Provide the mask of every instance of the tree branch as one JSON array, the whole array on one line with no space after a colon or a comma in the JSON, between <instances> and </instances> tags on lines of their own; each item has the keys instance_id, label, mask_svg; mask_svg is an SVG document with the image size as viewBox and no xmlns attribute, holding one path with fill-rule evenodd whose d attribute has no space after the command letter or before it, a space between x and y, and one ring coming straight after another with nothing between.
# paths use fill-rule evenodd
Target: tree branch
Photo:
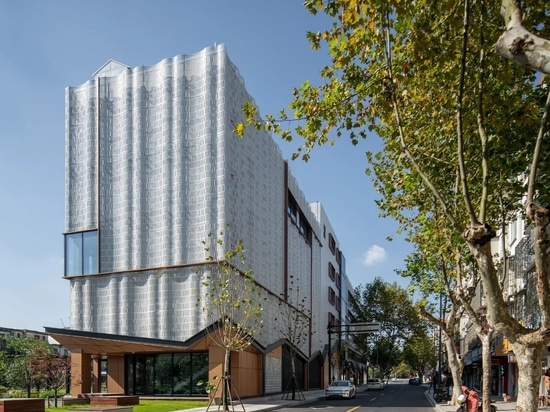
<instances>
[{"instance_id":1,"label":"tree branch","mask_svg":"<svg viewBox=\"0 0 550 412\"><path fill-rule=\"evenodd\" d=\"M544 73L550 74L550 41L535 35L528 31L523 25L523 20L521 11L517 0L501 0L501 14L505 20L506 30L499 38L495 46L497 53L503 57L519 64L527 68Z\"/></svg>"},{"instance_id":2,"label":"tree branch","mask_svg":"<svg viewBox=\"0 0 550 412\"><path fill-rule=\"evenodd\" d=\"M476 226L479 222L478 219L474 212L470 197L466 172L465 168L464 151L464 146L463 115L462 107L466 69L466 62L468 35L468 22L469 18L468 14L469 4L469 0L466 0L464 6L463 31L461 57L461 64L457 97L457 111L456 115L457 121L457 152L458 162L462 192L466 209L467 209L471 224Z\"/></svg>"},{"instance_id":3,"label":"tree branch","mask_svg":"<svg viewBox=\"0 0 550 412\"><path fill-rule=\"evenodd\" d=\"M481 141L482 155L482 192L480 202L479 218L481 222L485 222L486 218L486 207L488 196L488 181L489 171L488 162L487 143L488 141L485 129L484 102L485 74L485 45L484 30L483 28L485 24L485 2L481 0L481 9L480 24L481 28L479 32L480 53L479 57L478 82L478 99L477 118L478 132Z\"/></svg>"}]
</instances>

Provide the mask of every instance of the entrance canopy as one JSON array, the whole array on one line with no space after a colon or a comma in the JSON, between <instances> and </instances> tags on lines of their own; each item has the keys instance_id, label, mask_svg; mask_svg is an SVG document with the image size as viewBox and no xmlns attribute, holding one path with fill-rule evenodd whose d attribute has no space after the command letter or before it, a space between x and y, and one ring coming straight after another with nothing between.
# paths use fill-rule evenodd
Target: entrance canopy
<instances>
[{"instance_id":1,"label":"entrance canopy","mask_svg":"<svg viewBox=\"0 0 550 412\"><path fill-rule=\"evenodd\" d=\"M74 353L102 354L121 355L131 353L149 353L172 352L184 351L188 350L197 343L200 338L185 342L121 335L97 333L77 330L45 327L45 332L67 349Z\"/></svg>"}]
</instances>

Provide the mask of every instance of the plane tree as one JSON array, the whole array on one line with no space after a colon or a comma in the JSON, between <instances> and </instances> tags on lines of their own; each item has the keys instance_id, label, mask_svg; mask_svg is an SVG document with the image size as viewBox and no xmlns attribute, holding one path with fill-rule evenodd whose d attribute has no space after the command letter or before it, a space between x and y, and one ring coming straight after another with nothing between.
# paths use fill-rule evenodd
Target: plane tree
<instances>
[{"instance_id":1,"label":"plane tree","mask_svg":"<svg viewBox=\"0 0 550 412\"><path fill-rule=\"evenodd\" d=\"M480 280L476 266L472 266L463 256L457 254L454 268L444 263L438 263L435 267L439 272L433 272L423 267L421 272L442 276L444 291L439 293L439 305L435 303L431 305L419 304L420 316L430 322L434 327L438 328L445 344L448 366L454 382L463 382L464 361L460 349L456 344L457 340L466 329L473 328L478 339L481 344L482 381L475 384L480 384L485 397L490 399L492 378L491 370L492 366L491 355L492 340L494 331L491 325L487 322L486 313L486 308L482 303L480 288ZM453 400L461 394L460 385L453 385ZM437 306L439 306L439 314L437 314Z\"/></svg>"},{"instance_id":2,"label":"plane tree","mask_svg":"<svg viewBox=\"0 0 550 412\"><path fill-rule=\"evenodd\" d=\"M421 331L410 337L405 344L403 350L402 358L419 376L422 380L427 368L433 366L435 358L435 349L433 339L427 335L426 331Z\"/></svg>"},{"instance_id":3,"label":"plane tree","mask_svg":"<svg viewBox=\"0 0 550 412\"><path fill-rule=\"evenodd\" d=\"M456 339L459 332L458 326L464 310L457 296L459 289L455 287L456 283L452 266L446 261L442 254L422 253L417 246L416 250L406 258L406 268L399 273L411 279L410 289L422 297L417 306L420 317L429 322L434 330L438 331L439 339L439 345L445 345L446 362L454 382L461 382L464 368L464 363L459 350L456 345ZM460 394L460 387L453 384L453 400ZM439 357L439 379L443 370L442 365L444 360ZM433 384L437 386L441 383L438 378ZM441 346L438 350L442 352Z\"/></svg>"},{"instance_id":4,"label":"plane tree","mask_svg":"<svg viewBox=\"0 0 550 412\"><path fill-rule=\"evenodd\" d=\"M321 69L321 85L306 81L294 90L294 98L290 104L291 116L286 111L260 119L252 102L244 107L246 121L236 125L235 132L242 135L247 123L279 133L285 140L301 139L293 158L309 159L315 146L336 143L341 136L356 144L374 134L382 138L383 150L368 155L370 169L383 198L379 205L386 216L410 219L428 219L435 206L445 219L444 225L460 238L476 262L483 288L488 323L512 343L519 367L518 404L525 412L535 411L538 403L537 391L542 350L550 341L550 285L548 281L548 166L547 119L550 100L536 99L533 87L538 80L532 68L548 73L548 6L543 2L526 2L524 15L515 0L502 0L500 5L494 2L441 0L437 2L389 0L307 0L304 5L312 14L323 13L334 19L332 26L321 32L307 34L313 48L328 51L333 63ZM517 211L519 202L525 207L525 217L533 227L538 301L542 319L538 328L528 328L510 314L502 292L490 242L503 223L502 206Z\"/></svg>"},{"instance_id":5,"label":"plane tree","mask_svg":"<svg viewBox=\"0 0 550 412\"><path fill-rule=\"evenodd\" d=\"M422 331L425 326L418 316L414 304L407 291L395 282L387 283L380 277L376 277L373 281L355 288L354 310L356 317L356 322L380 322L380 332L353 335L354 342L365 356L370 365L377 365L383 374L387 375L392 368L400 362L403 345L412 336Z\"/></svg>"},{"instance_id":6,"label":"plane tree","mask_svg":"<svg viewBox=\"0 0 550 412\"><path fill-rule=\"evenodd\" d=\"M411 223L414 227L404 227L416 247L406 259L405 269L398 271L401 275L410 279L410 289L422 297L418 305L420 316L432 324L434 328L440 332L440 337L446 348L447 363L454 382L462 382L464 366L462 354L456 344L460 332L460 327L473 327L482 345L482 380L481 385L486 397L490 399L491 383L491 348L492 328L488 326L479 288L480 278L474 259L458 236L454 236L441 226L441 215L434 210L429 219L422 219ZM453 385L453 399L461 394L460 385Z\"/></svg>"}]
</instances>

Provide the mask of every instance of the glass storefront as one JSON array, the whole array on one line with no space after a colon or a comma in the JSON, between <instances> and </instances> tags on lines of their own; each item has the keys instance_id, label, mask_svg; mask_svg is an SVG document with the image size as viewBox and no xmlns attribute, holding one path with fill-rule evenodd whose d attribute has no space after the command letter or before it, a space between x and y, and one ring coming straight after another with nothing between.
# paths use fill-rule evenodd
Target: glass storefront
<instances>
[{"instance_id":1,"label":"glass storefront","mask_svg":"<svg viewBox=\"0 0 550 412\"><path fill-rule=\"evenodd\" d=\"M208 378L208 352L194 352L187 353L153 354L138 354L126 355L126 386L128 395L171 396L206 396L205 385L198 385L199 381L206 382Z\"/></svg>"}]
</instances>

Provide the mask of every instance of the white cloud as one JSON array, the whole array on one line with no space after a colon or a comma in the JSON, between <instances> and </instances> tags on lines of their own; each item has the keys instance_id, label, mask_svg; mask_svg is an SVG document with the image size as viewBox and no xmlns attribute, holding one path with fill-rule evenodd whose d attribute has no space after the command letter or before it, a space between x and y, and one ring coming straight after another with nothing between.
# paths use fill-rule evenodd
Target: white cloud
<instances>
[{"instance_id":1,"label":"white cloud","mask_svg":"<svg viewBox=\"0 0 550 412\"><path fill-rule=\"evenodd\" d=\"M365 252L363 256L363 264L366 266L371 266L385 261L387 256L386 250L378 245L371 245Z\"/></svg>"}]
</instances>

